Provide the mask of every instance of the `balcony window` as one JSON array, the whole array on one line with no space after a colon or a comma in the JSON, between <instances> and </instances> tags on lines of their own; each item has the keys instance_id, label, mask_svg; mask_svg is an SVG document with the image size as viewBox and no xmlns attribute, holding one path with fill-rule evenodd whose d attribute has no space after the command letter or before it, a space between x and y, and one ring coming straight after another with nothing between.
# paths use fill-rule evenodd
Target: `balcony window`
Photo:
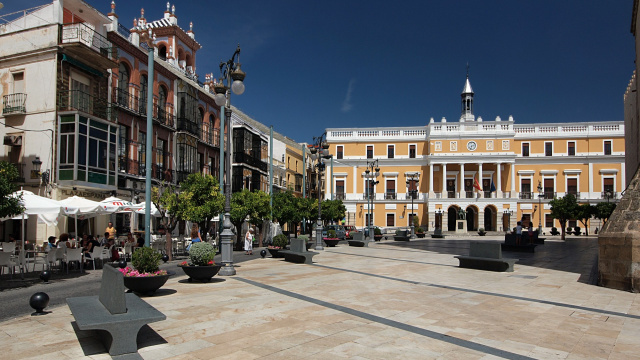
<instances>
[{"instance_id":1,"label":"balcony window","mask_svg":"<svg viewBox=\"0 0 640 360\"><path fill-rule=\"evenodd\" d=\"M343 146L337 146L336 149L336 158L339 159L343 159L344 154L344 150Z\"/></svg>"},{"instance_id":2,"label":"balcony window","mask_svg":"<svg viewBox=\"0 0 640 360\"><path fill-rule=\"evenodd\" d=\"M531 179L521 179L521 186L520 199L532 199L531 184Z\"/></svg>"},{"instance_id":3,"label":"balcony window","mask_svg":"<svg viewBox=\"0 0 640 360\"><path fill-rule=\"evenodd\" d=\"M576 151L575 146L575 142L568 142L568 155L571 156L575 156Z\"/></svg>"},{"instance_id":4,"label":"balcony window","mask_svg":"<svg viewBox=\"0 0 640 360\"><path fill-rule=\"evenodd\" d=\"M395 147L392 145L388 145L387 154L388 152L388 158L390 159L394 158L394 153Z\"/></svg>"},{"instance_id":5,"label":"balcony window","mask_svg":"<svg viewBox=\"0 0 640 360\"><path fill-rule=\"evenodd\" d=\"M612 142L610 141L604 141L604 155L612 155Z\"/></svg>"},{"instance_id":6,"label":"balcony window","mask_svg":"<svg viewBox=\"0 0 640 360\"><path fill-rule=\"evenodd\" d=\"M415 158L416 156L416 145L409 145L409 158Z\"/></svg>"},{"instance_id":7,"label":"balcony window","mask_svg":"<svg viewBox=\"0 0 640 360\"><path fill-rule=\"evenodd\" d=\"M544 184L543 188L544 194L544 199L553 199L555 196L555 181L552 177L551 179L544 179Z\"/></svg>"},{"instance_id":8,"label":"balcony window","mask_svg":"<svg viewBox=\"0 0 640 360\"><path fill-rule=\"evenodd\" d=\"M367 159L372 159L373 157L373 147L372 145L368 145L366 149L366 155Z\"/></svg>"},{"instance_id":9,"label":"balcony window","mask_svg":"<svg viewBox=\"0 0 640 360\"><path fill-rule=\"evenodd\" d=\"M529 155L529 143L523 143L522 146L522 156L524 157L528 157Z\"/></svg>"},{"instance_id":10,"label":"balcony window","mask_svg":"<svg viewBox=\"0 0 640 360\"><path fill-rule=\"evenodd\" d=\"M396 193L395 180L387 180L386 183L386 187L385 198L388 199L395 199L396 197Z\"/></svg>"},{"instance_id":11,"label":"balcony window","mask_svg":"<svg viewBox=\"0 0 640 360\"><path fill-rule=\"evenodd\" d=\"M553 143L551 142L545 142L545 156L552 156L553 154Z\"/></svg>"},{"instance_id":12,"label":"balcony window","mask_svg":"<svg viewBox=\"0 0 640 360\"><path fill-rule=\"evenodd\" d=\"M568 178L567 181L567 193L572 194L577 197L578 193L577 178Z\"/></svg>"},{"instance_id":13,"label":"balcony window","mask_svg":"<svg viewBox=\"0 0 640 360\"><path fill-rule=\"evenodd\" d=\"M336 198L342 200L344 200L345 190L345 181L343 180L336 180L335 187L336 185Z\"/></svg>"},{"instance_id":14,"label":"balcony window","mask_svg":"<svg viewBox=\"0 0 640 360\"><path fill-rule=\"evenodd\" d=\"M27 95L24 88L24 72L18 72L12 74L13 80L13 93L3 96L3 115L17 114L26 113L26 99Z\"/></svg>"},{"instance_id":15,"label":"balcony window","mask_svg":"<svg viewBox=\"0 0 640 360\"><path fill-rule=\"evenodd\" d=\"M545 227L549 228L554 227L554 219L551 214L545 214Z\"/></svg>"},{"instance_id":16,"label":"balcony window","mask_svg":"<svg viewBox=\"0 0 640 360\"><path fill-rule=\"evenodd\" d=\"M395 225L395 214L391 213L388 213L386 217L386 226L389 227L394 227Z\"/></svg>"},{"instance_id":17,"label":"balcony window","mask_svg":"<svg viewBox=\"0 0 640 360\"><path fill-rule=\"evenodd\" d=\"M177 182L182 182L190 174L195 172L196 166L198 160L197 156L197 139L191 136L184 134L178 134L176 138L177 142L177 157L176 166Z\"/></svg>"}]
</instances>

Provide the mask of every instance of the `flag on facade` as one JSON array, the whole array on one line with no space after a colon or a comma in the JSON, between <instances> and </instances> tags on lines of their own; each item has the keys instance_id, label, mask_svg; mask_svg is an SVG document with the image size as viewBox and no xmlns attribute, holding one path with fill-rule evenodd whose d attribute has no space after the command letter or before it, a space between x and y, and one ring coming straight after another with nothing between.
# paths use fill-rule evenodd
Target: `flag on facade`
<instances>
[{"instance_id":1,"label":"flag on facade","mask_svg":"<svg viewBox=\"0 0 640 360\"><path fill-rule=\"evenodd\" d=\"M492 178L490 188L490 192L495 192L496 190L495 184L494 183Z\"/></svg>"},{"instance_id":2,"label":"flag on facade","mask_svg":"<svg viewBox=\"0 0 640 360\"><path fill-rule=\"evenodd\" d=\"M477 179L478 178L474 178L474 183L473 187L479 191L482 191L482 188L479 183Z\"/></svg>"}]
</instances>

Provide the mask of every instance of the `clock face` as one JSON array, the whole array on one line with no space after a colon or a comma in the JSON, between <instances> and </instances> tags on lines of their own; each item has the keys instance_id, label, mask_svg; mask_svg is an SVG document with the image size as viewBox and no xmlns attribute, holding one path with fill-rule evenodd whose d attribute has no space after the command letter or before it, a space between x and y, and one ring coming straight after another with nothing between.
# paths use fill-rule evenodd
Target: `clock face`
<instances>
[{"instance_id":1,"label":"clock face","mask_svg":"<svg viewBox=\"0 0 640 360\"><path fill-rule=\"evenodd\" d=\"M470 151L475 151L477 147L477 143L474 141L469 141L467 144L467 149Z\"/></svg>"}]
</instances>

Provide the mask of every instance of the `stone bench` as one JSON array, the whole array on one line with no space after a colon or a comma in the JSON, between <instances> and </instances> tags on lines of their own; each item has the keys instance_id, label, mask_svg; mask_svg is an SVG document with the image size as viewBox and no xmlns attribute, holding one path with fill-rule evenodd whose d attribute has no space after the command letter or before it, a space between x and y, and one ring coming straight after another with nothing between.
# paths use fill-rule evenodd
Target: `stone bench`
<instances>
[{"instance_id":1,"label":"stone bench","mask_svg":"<svg viewBox=\"0 0 640 360\"><path fill-rule=\"evenodd\" d=\"M502 259L501 244L496 242L489 242L471 241L469 255L465 256L454 256L459 259L459 267L502 272L513 272L514 263L518 261L517 259Z\"/></svg>"},{"instance_id":2,"label":"stone bench","mask_svg":"<svg viewBox=\"0 0 640 360\"><path fill-rule=\"evenodd\" d=\"M407 230L397 230L395 234L394 235L394 241L410 241L410 235Z\"/></svg>"},{"instance_id":3,"label":"stone bench","mask_svg":"<svg viewBox=\"0 0 640 360\"><path fill-rule=\"evenodd\" d=\"M502 250L506 251L523 252L528 252L532 253L535 252L535 248L538 244L533 244L529 242L528 235L525 237L523 234L520 244L517 244L516 239L516 234L508 233L505 236L505 242L501 244Z\"/></svg>"},{"instance_id":4,"label":"stone bench","mask_svg":"<svg viewBox=\"0 0 640 360\"><path fill-rule=\"evenodd\" d=\"M137 336L141 327L149 323L165 320L166 316L133 293L125 293L124 281L122 273L112 266L104 266L102 276L100 291L98 296L90 296L67 298L66 300L78 327L81 330L97 330L109 332L110 336L100 336L106 341L105 345L111 356L137 353Z\"/></svg>"},{"instance_id":5,"label":"stone bench","mask_svg":"<svg viewBox=\"0 0 640 360\"><path fill-rule=\"evenodd\" d=\"M364 236L364 232L354 232L352 236L352 239L348 240L348 242L349 246L360 247L368 247L369 245L370 240L365 240Z\"/></svg>"},{"instance_id":6,"label":"stone bench","mask_svg":"<svg viewBox=\"0 0 640 360\"><path fill-rule=\"evenodd\" d=\"M318 254L318 252L308 251L306 245L306 240L295 238L291 238L290 241L290 250L280 250L278 253L284 256L285 261L296 263L312 264L312 257Z\"/></svg>"},{"instance_id":7,"label":"stone bench","mask_svg":"<svg viewBox=\"0 0 640 360\"><path fill-rule=\"evenodd\" d=\"M434 231L433 235L432 233L431 236L433 238L445 238L445 235L443 235L442 230L441 228L436 228Z\"/></svg>"}]
</instances>

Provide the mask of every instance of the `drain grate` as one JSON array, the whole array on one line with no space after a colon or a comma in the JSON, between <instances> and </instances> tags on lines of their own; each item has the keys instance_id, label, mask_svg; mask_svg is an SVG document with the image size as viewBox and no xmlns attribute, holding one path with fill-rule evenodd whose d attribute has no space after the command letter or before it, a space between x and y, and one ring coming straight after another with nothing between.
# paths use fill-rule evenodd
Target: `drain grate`
<instances>
[{"instance_id":1,"label":"drain grate","mask_svg":"<svg viewBox=\"0 0 640 360\"><path fill-rule=\"evenodd\" d=\"M527 279L535 279L539 276L527 275L511 275L508 277L513 277Z\"/></svg>"}]
</instances>

